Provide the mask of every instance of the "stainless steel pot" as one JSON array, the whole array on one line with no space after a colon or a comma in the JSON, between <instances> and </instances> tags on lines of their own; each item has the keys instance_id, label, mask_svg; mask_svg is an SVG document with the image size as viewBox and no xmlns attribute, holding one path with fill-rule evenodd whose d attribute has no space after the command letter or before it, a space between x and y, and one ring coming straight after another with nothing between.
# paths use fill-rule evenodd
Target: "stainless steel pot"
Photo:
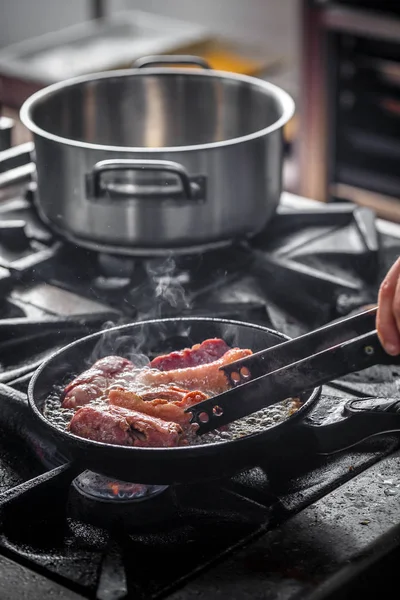
<instances>
[{"instance_id":1,"label":"stainless steel pot","mask_svg":"<svg viewBox=\"0 0 400 600\"><path fill-rule=\"evenodd\" d=\"M167 249L185 252L227 243L235 239L254 235L264 228L277 206L281 192L283 127L294 113L294 102L284 91L260 79L186 66L188 62L207 67L203 60L192 57L155 57L143 60L132 70L102 73L78 78L50 86L30 97L21 108L21 119L34 136L38 191L37 205L42 218L56 231L66 238L80 245L102 250L126 254L161 254ZM153 66L159 63L185 63L183 67Z\"/></svg>"}]
</instances>

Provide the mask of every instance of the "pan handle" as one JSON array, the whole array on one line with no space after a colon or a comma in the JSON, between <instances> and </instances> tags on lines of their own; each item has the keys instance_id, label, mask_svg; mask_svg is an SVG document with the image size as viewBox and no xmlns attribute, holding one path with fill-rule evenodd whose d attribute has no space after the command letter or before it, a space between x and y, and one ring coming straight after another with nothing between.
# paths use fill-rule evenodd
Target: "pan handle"
<instances>
[{"instance_id":1,"label":"pan handle","mask_svg":"<svg viewBox=\"0 0 400 600\"><path fill-rule=\"evenodd\" d=\"M31 408L26 394L0 382L0 421L7 425L8 429L21 438L27 443L30 448L34 450L36 456L40 456L43 463L51 468L56 464L62 464L72 460L68 450L61 440L56 439L50 427L47 427L43 424L35 417Z\"/></svg>"},{"instance_id":2,"label":"pan handle","mask_svg":"<svg viewBox=\"0 0 400 600\"><path fill-rule=\"evenodd\" d=\"M344 407L342 419L333 423L318 425L305 421L299 426L313 437L316 442L316 452L323 455L335 453L346 450L359 443L373 436L386 433L400 433L400 399L386 398L366 398L349 401Z\"/></svg>"},{"instance_id":3,"label":"pan handle","mask_svg":"<svg viewBox=\"0 0 400 600\"><path fill-rule=\"evenodd\" d=\"M93 166L92 172L86 176L86 189L88 197L94 199L107 196L135 199L151 198L158 199L174 199L182 201L205 200L205 176L190 177L185 168L179 163L165 160L112 159L100 161ZM138 184L130 182L108 182L102 181L102 174L113 171L132 172L159 172L173 174L180 182L180 186L165 185L158 181L151 184Z\"/></svg>"},{"instance_id":4,"label":"pan handle","mask_svg":"<svg viewBox=\"0 0 400 600\"><path fill-rule=\"evenodd\" d=\"M198 56L186 55L155 55L151 56L147 56L136 60L132 65L133 68L146 68L159 65L166 66L182 65L197 66L206 70L210 70L211 68L210 64L204 59Z\"/></svg>"}]
</instances>

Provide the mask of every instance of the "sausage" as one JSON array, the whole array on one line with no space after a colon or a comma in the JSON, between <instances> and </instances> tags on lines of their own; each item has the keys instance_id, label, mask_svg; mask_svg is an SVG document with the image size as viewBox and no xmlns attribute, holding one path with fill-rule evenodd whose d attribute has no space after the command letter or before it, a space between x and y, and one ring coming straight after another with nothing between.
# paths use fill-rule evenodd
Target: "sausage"
<instances>
[{"instance_id":1,"label":"sausage","mask_svg":"<svg viewBox=\"0 0 400 600\"><path fill-rule=\"evenodd\" d=\"M177 423L169 422L138 412L115 406L100 407L96 406L85 406L76 411L70 422L69 427L70 432L84 438L114 445L123 445L141 447L170 447L179 445L182 429Z\"/></svg>"},{"instance_id":2,"label":"sausage","mask_svg":"<svg viewBox=\"0 0 400 600\"><path fill-rule=\"evenodd\" d=\"M164 371L179 369L196 366L200 364L206 364L219 359L230 349L223 339L216 338L204 340L201 344L197 344L189 348L184 349L180 351L175 351L165 355L158 356L151 361L150 366L152 368Z\"/></svg>"},{"instance_id":3,"label":"sausage","mask_svg":"<svg viewBox=\"0 0 400 600\"><path fill-rule=\"evenodd\" d=\"M67 385L65 389L62 404L63 408L78 408L103 395L108 387L116 377L126 370L130 370L134 368L133 363L127 359L117 356L107 356L97 361L86 371L82 373Z\"/></svg>"},{"instance_id":4,"label":"sausage","mask_svg":"<svg viewBox=\"0 0 400 600\"><path fill-rule=\"evenodd\" d=\"M220 367L250 355L252 351L248 349L233 348L227 351L222 357L217 360L207 364L202 364L192 367L162 371L158 371L154 369L144 369L138 376L137 381L148 386L156 386L172 384L186 388L189 390L198 390L205 393L214 394L220 393L226 390L230 387L224 372L219 370Z\"/></svg>"},{"instance_id":5,"label":"sausage","mask_svg":"<svg viewBox=\"0 0 400 600\"><path fill-rule=\"evenodd\" d=\"M155 398L151 400L145 401L143 397L131 391L121 388L119 389L111 389L108 396L110 405L123 407L128 409L133 410L168 421L178 423L181 427L185 428L189 427L190 415L184 412L185 409L192 405L207 399L207 395L200 391L187 391L180 400L172 401L162 398Z\"/></svg>"}]
</instances>

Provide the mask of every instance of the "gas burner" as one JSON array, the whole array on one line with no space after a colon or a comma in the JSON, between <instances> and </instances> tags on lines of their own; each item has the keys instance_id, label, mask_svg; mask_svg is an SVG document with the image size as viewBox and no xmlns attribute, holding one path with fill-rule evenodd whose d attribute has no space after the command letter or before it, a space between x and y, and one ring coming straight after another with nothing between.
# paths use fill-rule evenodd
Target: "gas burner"
<instances>
[{"instance_id":1,"label":"gas burner","mask_svg":"<svg viewBox=\"0 0 400 600\"><path fill-rule=\"evenodd\" d=\"M114 530L116 526L122 527L125 532L145 531L153 527L165 527L176 513L173 488L169 486L136 484L117 480L105 477L90 471L85 471L73 480L69 490L67 508L69 517L80 522L104 529Z\"/></svg>"},{"instance_id":2,"label":"gas burner","mask_svg":"<svg viewBox=\"0 0 400 600\"><path fill-rule=\"evenodd\" d=\"M151 485L137 484L115 480L90 471L86 471L73 480L73 485L77 491L87 497L101 502L114 503L129 503L142 502L160 494L166 490L168 486Z\"/></svg>"},{"instance_id":3,"label":"gas burner","mask_svg":"<svg viewBox=\"0 0 400 600\"><path fill-rule=\"evenodd\" d=\"M107 278L130 279L135 269L135 262L132 258L113 255L102 253L98 253L98 265L102 275Z\"/></svg>"}]
</instances>

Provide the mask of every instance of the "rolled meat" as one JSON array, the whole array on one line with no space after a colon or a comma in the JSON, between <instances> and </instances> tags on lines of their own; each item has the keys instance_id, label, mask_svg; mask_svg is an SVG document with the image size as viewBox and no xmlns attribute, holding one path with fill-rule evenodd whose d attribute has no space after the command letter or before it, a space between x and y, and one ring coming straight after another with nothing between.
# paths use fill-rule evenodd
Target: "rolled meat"
<instances>
[{"instance_id":1,"label":"rolled meat","mask_svg":"<svg viewBox=\"0 0 400 600\"><path fill-rule=\"evenodd\" d=\"M138 376L138 382L144 385L151 386L156 386L172 384L191 390L197 390L212 395L220 393L226 390L230 387L224 372L219 370L221 366L225 365L252 354L252 351L248 349L232 348L225 353L221 358L212 362L205 364L200 364L196 366L165 371L158 371L154 369L144 369Z\"/></svg>"},{"instance_id":2,"label":"rolled meat","mask_svg":"<svg viewBox=\"0 0 400 600\"><path fill-rule=\"evenodd\" d=\"M133 363L127 359L117 356L107 356L97 361L86 371L82 373L66 386L62 404L63 408L78 408L103 395L108 387L112 384L113 380L124 371L134 369Z\"/></svg>"},{"instance_id":3,"label":"rolled meat","mask_svg":"<svg viewBox=\"0 0 400 600\"><path fill-rule=\"evenodd\" d=\"M179 369L196 366L202 364L208 364L222 357L230 348L222 339L216 338L204 340L201 344L194 345L190 348L186 348L180 351L174 351L166 355L162 355L157 357L150 362L150 367L156 369L163 371Z\"/></svg>"},{"instance_id":4,"label":"rolled meat","mask_svg":"<svg viewBox=\"0 0 400 600\"><path fill-rule=\"evenodd\" d=\"M182 429L177 423L169 422L135 411L115 406L99 407L90 405L78 409L70 421L69 428L70 432L83 438L115 445L123 445L141 447L170 447L179 445Z\"/></svg>"},{"instance_id":5,"label":"rolled meat","mask_svg":"<svg viewBox=\"0 0 400 600\"><path fill-rule=\"evenodd\" d=\"M143 397L131 391L122 388L110 390L108 398L110 405L122 407L140 412L161 419L177 423L185 429L190 425L190 415L184 412L185 409L210 397L200 391L190 391L185 393L182 399L173 401L157 397L151 400L144 400Z\"/></svg>"}]
</instances>

